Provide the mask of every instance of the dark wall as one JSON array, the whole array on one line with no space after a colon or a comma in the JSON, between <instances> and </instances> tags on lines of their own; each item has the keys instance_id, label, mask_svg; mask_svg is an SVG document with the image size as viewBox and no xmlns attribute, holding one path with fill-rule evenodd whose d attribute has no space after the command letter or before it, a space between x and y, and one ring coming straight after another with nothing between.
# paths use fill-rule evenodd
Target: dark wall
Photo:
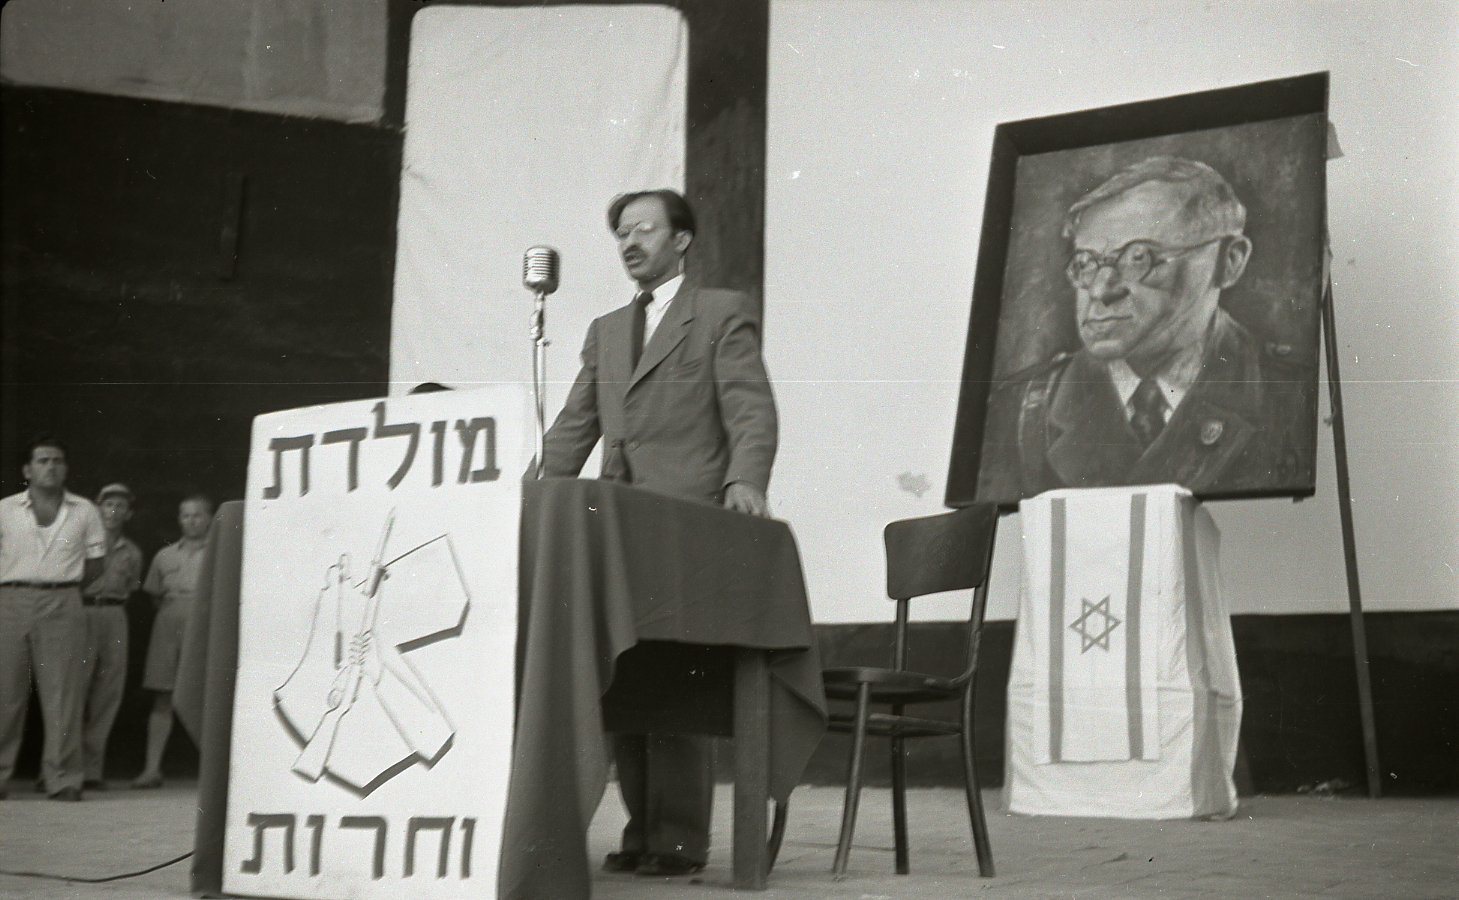
<instances>
[{"instance_id":1,"label":"dark wall","mask_svg":"<svg viewBox=\"0 0 1459 900\"><path fill-rule=\"evenodd\" d=\"M177 536L176 506L186 492L202 489L220 500L242 497L252 416L264 412L385 393L401 137L397 130L64 91L4 86L0 240L4 320L0 487L6 495L22 488L17 449L36 431L56 431L69 442L70 488L89 497L110 481L128 481L140 498L130 531L148 556ZM113 747L124 757L112 771L140 767L144 701L136 692L151 610L140 596L133 604L132 689L114 732Z\"/></svg>"},{"instance_id":2,"label":"dark wall","mask_svg":"<svg viewBox=\"0 0 1459 900\"><path fill-rule=\"evenodd\" d=\"M1299 616L1235 615L1233 625L1245 703L1242 737L1255 788L1273 793L1296 790L1335 780L1361 794L1366 779L1349 620L1345 614ZM1459 611L1369 613L1365 617L1383 793L1396 795L1459 794Z\"/></svg>"},{"instance_id":3,"label":"dark wall","mask_svg":"<svg viewBox=\"0 0 1459 900\"><path fill-rule=\"evenodd\" d=\"M176 536L172 521L181 492L197 486L223 499L241 496L251 417L261 412L383 393L387 372L396 197L401 141L398 133L370 127L7 85L3 90L3 259L5 402L2 439L8 462L24 437L39 429L57 429L71 441L71 487L88 495L110 480L129 480L141 498L134 530L148 544ZM0 483L7 493L20 487L18 465L0 468Z\"/></svg>"},{"instance_id":4,"label":"dark wall","mask_svg":"<svg viewBox=\"0 0 1459 900\"><path fill-rule=\"evenodd\" d=\"M1233 628L1244 700L1238 786L1244 793L1284 793L1317 788L1363 794L1367 790L1349 620L1345 614L1317 615L1234 615ZM1396 795L1459 794L1459 612L1367 613L1366 620L1384 794ZM1011 661L1015 622L994 620L985 627L976 702L980 723L975 746L984 786L1002 785L1007 682ZM887 665L892 632L890 624L817 626L823 665ZM910 633L912 661L935 673L954 674L962 669L963 626L955 623L913 623ZM936 738L909 742L908 781L924 785L961 785L957 739ZM813 758L805 780L822 784L844 783L850 738L829 734ZM866 757L869 783L889 784L886 742L874 741ZM951 719L957 712L951 705L940 712Z\"/></svg>"}]
</instances>

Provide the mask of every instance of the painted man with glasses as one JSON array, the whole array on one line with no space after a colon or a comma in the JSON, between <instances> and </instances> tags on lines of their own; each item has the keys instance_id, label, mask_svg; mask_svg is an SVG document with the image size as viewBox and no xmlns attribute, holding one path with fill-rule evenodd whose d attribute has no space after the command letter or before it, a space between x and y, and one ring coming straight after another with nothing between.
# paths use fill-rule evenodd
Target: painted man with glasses
<instances>
[{"instance_id":1,"label":"painted man with glasses","mask_svg":"<svg viewBox=\"0 0 1459 900\"><path fill-rule=\"evenodd\" d=\"M1262 342L1220 307L1220 294L1240 280L1254 247L1244 234L1246 210L1222 175L1201 162L1165 156L1148 158L1121 171L1070 207L1062 231L1071 244L1065 275L1072 289L1081 348L996 382L990 394L979 497L1007 501L1057 488L1159 483L1179 483L1204 496L1238 495L1283 484L1310 467L1310 416L1303 405L1302 384L1311 380L1287 344Z\"/></svg>"}]
</instances>

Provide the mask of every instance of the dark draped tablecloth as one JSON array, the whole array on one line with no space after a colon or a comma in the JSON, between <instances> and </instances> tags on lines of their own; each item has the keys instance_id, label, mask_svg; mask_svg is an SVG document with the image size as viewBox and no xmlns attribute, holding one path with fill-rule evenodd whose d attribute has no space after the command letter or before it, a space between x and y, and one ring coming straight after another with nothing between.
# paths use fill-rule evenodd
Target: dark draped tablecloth
<instances>
[{"instance_id":1,"label":"dark draped tablecloth","mask_svg":"<svg viewBox=\"0 0 1459 900\"><path fill-rule=\"evenodd\" d=\"M243 501L231 501L220 505L209 534L202 564L197 601L185 634L173 703L178 717L201 750L197 823L191 873L191 889L194 894L216 896L222 892L223 848L235 676L237 665L238 620L242 556Z\"/></svg>"},{"instance_id":2,"label":"dark draped tablecloth","mask_svg":"<svg viewBox=\"0 0 1459 900\"><path fill-rule=\"evenodd\" d=\"M588 897L592 865L587 855L586 832L605 788L609 765L603 728L729 734L732 653L739 647L766 650L770 674L770 795L786 800L826 729L824 695L797 547L787 524L603 481L550 479L525 484L521 536L518 710L497 893L503 900L570 900Z\"/></svg>"}]
</instances>

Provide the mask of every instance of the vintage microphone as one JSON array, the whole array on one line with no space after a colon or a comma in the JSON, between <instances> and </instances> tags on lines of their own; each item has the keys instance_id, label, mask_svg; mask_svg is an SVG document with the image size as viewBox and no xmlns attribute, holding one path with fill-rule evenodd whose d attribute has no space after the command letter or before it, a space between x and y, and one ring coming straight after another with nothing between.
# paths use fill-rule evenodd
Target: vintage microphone
<instances>
[{"instance_id":1,"label":"vintage microphone","mask_svg":"<svg viewBox=\"0 0 1459 900\"><path fill-rule=\"evenodd\" d=\"M523 269L523 285L534 293L534 306L531 318L530 331L533 347L533 389L536 424L534 469L536 478L542 478L546 423L545 392L546 370L545 351L549 342L544 338L545 298L557 289L559 282L560 259L557 249L540 245L529 248L524 254Z\"/></svg>"}]
</instances>

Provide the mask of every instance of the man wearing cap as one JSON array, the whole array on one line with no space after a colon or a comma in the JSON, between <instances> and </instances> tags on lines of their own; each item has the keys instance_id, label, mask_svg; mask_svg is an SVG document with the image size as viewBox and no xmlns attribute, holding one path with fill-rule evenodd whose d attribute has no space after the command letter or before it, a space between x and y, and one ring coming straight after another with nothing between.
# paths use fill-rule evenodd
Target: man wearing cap
<instances>
[{"instance_id":1,"label":"man wearing cap","mask_svg":"<svg viewBox=\"0 0 1459 900\"><path fill-rule=\"evenodd\" d=\"M82 740L86 789L106 789L103 773L106 744L123 697L128 655L128 624L125 602L140 587L143 567L142 551L122 532L132 515L134 496L126 484L112 483L102 489L96 498L106 533L107 551L102 574L83 588L82 597L86 622L86 638L80 683L84 694Z\"/></svg>"},{"instance_id":2,"label":"man wearing cap","mask_svg":"<svg viewBox=\"0 0 1459 900\"><path fill-rule=\"evenodd\" d=\"M46 435L27 443L21 461L27 489L0 500L0 799L4 799L23 734L33 674L40 700L44 733L41 775L42 786L52 800L80 800L84 776L81 736L81 691L78 684L82 637L86 630L80 586L101 574L107 539L100 515L91 502L64 489L68 472L65 448L58 439Z\"/></svg>"}]
</instances>

